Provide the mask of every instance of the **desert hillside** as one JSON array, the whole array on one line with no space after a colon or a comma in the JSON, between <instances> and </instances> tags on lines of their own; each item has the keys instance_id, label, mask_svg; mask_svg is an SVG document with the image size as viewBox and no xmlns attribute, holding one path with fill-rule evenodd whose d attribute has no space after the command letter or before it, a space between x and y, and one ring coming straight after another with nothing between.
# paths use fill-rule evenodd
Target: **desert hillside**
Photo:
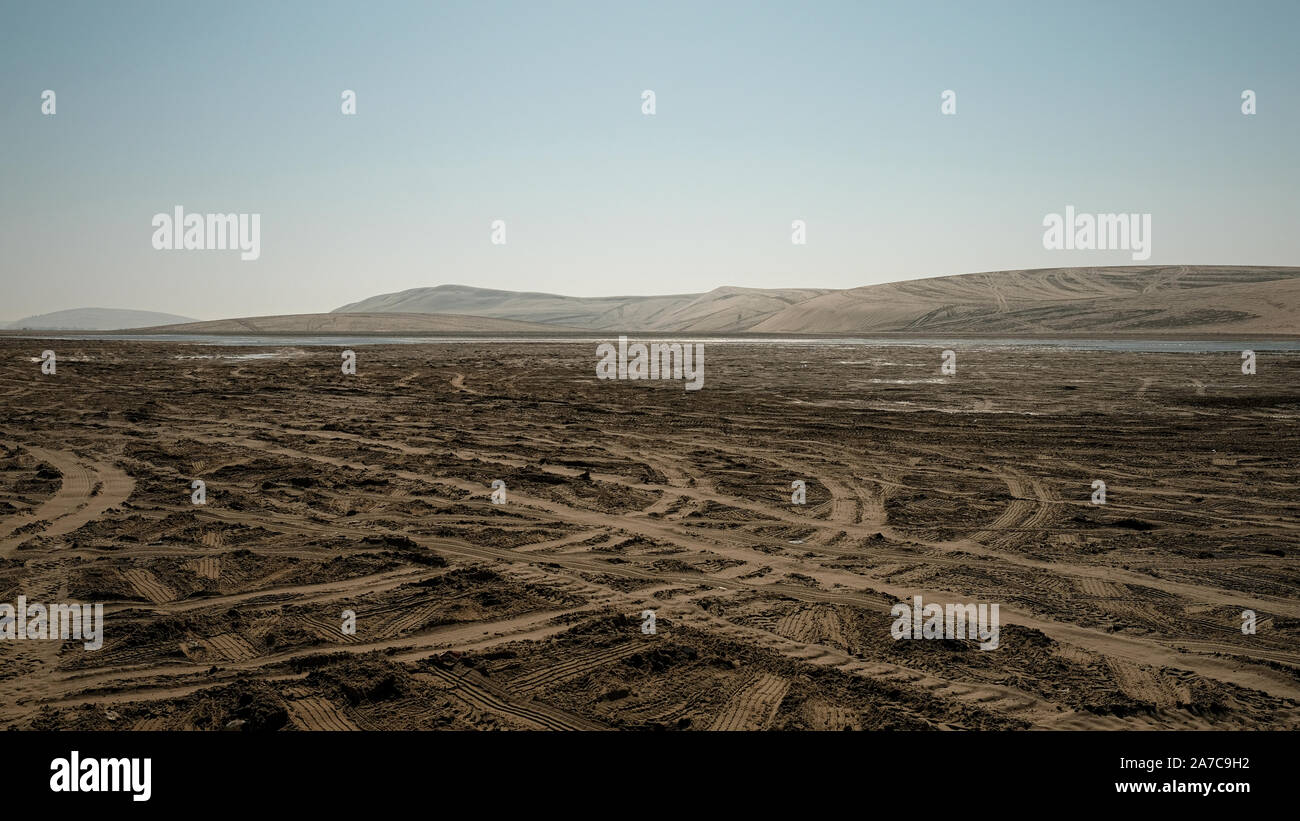
<instances>
[{"instance_id":1,"label":"desert hillside","mask_svg":"<svg viewBox=\"0 0 1300 821\"><path fill-rule=\"evenodd\" d=\"M139 332L174 334L405 334L458 333L550 333L576 330L557 325L466 315L396 313L371 313L343 314L329 313L267 316L206 321L134 329Z\"/></svg>"},{"instance_id":2,"label":"desert hillside","mask_svg":"<svg viewBox=\"0 0 1300 821\"><path fill-rule=\"evenodd\" d=\"M752 331L801 333L938 332L1047 334L1258 333L1300 334L1300 268L1223 266L1137 266L1104 268L1064 268L991 272L876 285L831 292L794 305L751 326Z\"/></svg>"},{"instance_id":3,"label":"desert hillside","mask_svg":"<svg viewBox=\"0 0 1300 821\"><path fill-rule=\"evenodd\" d=\"M10 330L113 330L137 327L187 322L194 322L192 318L170 314L139 310L100 308L79 308L26 317L0 326Z\"/></svg>"},{"instance_id":4,"label":"desert hillside","mask_svg":"<svg viewBox=\"0 0 1300 821\"><path fill-rule=\"evenodd\" d=\"M493 290L460 285L443 285L376 296L335 309L335 313L371 312L469 314L484 317L551 323L595 330L615 330L725 332L742 331L769 316L828 292L824 289L761 289L722 287L706 293L656 296L576 297L552 294Z\"/></svg>"},{"instance_id":5,"label":"desert hillside","mask_svg":"<svg viewBox=\"0 0 1300 821\"><path fill-rule=\"evenodd\" d=\"M594 332L833 334L1096 336L1300 335L1300 267L1214 266L1132 266L998 271L931 278L837 290L809 288L773 289L722 287L696 294L591 298L446 285L375 296L324 314L298 314L197 321L150 312L95 309L64 311L13 322L10 329L131 330L171 334L520 334Z\"/></svg>"},{"instance_id":6,"label":"desert hillside","mask_svg":"<svg viewBox=\"0 0 1300 821\"><path fill-rule=\"evenodd\" d=\"M1233 266L1134 266L1124 267L1012 270L922 279L842 290L719 288L702 294L584 298L447 285L373 297L335 310L338 315L369 311L462 314L563 325L601 331L722 333L743 332L806 334L931 333L1075 335L1300 334L1300 268Z\"/></svg>"}]
</instances>

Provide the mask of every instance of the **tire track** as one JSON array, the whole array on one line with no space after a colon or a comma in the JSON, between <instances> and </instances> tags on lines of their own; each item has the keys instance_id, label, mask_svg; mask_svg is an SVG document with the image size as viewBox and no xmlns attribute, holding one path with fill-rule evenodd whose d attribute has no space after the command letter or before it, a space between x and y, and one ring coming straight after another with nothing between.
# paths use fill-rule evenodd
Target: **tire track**
<instances>
[{"instance_id":1,"label":"tire track","mask_svg":"<svg viewBox=\"0 0 1300 821\"><path fill-rule=\"evenodd\" d=\"M646 649L646 644L634 640L633 642L587 653L574 657L560 664L544 668L539 671L521 676L511 680L510 685L512 690L522 693L534 692L556 682L580 676L618 660Z\"/></svg>"},{"instance_id":2,"label":"tire track","mask_svg":"<svg viewBox=\"0 0 1300 821\"><path fill-rule=\"evenodd\" d=\"M426 672L412 674L414 678L431 681L450 692L454 696L482 711L508 716L538 729L565 731L577 731L606 729L604 725L535 701L519 699L472 668L463 667L447 670L434 665Z\"/></svg>"},{"instance_id":3,"label":"tire track","mask_svg":"<svg viewBox=\"0 0 1300 821\"><path fill-rule=\"evenodd\" d=\"M38 461L51 465L60 472L62 479L60 490L49 500L32 512L9 517L0 526L0 556L10 557L19 545L36 535L55 537L71 533L102 515L109 509L127 500L134 488L134 480L120 469L110 464L99 462L84 464L75 454L27 445L6 440L8 447L24 447ZM16 529L38 523L40 528L16 536L12 535Z\"/></svg>"},{"instance_id":4,"label":"tire track","mask_svg":"<svg viewBox=\"0 0 1300 821\"><path fill-rule=\"evenodd\" d=\"M150 571L140 568L134 568L121 571L121 575L143 596L155 604L163 604L177 599L177 594L168 586L162 582Z\"/></svg>"},{"instance_id":5,"label":"tire track","mask_svg":"<svg viewBox=\"0 0 1300 821\"><path fill-rule=\"evenodd\" d=\"M789 688L789 682L783 678L774 674L762 673L748 683L732 696L708 729L714 731L764 730L772 721Z\"/></svg>"},{"instance_id":6,"label":"tire track","mask_svg":"<svg viewBox=\"0 0 1300 821\"><path fill-rule=\"evenodd\" d=\"M285 702L286 706L295 725L304 730L311 731L359 731L360 729L343 711L335 707L326 700L319 697L309 697Z\"/></svg>"}]
</instances>

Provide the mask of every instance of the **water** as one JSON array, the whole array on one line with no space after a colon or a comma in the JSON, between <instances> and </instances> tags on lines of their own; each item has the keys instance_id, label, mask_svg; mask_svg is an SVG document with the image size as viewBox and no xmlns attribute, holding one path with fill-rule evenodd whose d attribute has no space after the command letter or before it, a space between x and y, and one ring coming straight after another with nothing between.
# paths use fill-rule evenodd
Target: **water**
<instances>
[{"instance_id":1,"label":"water","mask_svg":"<svg viewBox=\"0 0 1300 821\"><path fill-rule=\"evenodd\" d=\"M653 335L629 335L629 341L703 342L707 345L779 345L787 347L896 347L973 348L987 350L1002 348L1045 348L1088 351L1140 352L1224 352L1245 350L1266 351L1300 351L1300 340L1184 340L972 338L883 338L861 337L811 338L762 338ZM618 340L616 336L524 337L412 336L243 336L192 334L178 335L108 334L33 334L13 337L46 340L163 342L177 344L260 347L310 346L351 348L372 345L438 344L596 344Z\"/></svg>"}]
</instances>

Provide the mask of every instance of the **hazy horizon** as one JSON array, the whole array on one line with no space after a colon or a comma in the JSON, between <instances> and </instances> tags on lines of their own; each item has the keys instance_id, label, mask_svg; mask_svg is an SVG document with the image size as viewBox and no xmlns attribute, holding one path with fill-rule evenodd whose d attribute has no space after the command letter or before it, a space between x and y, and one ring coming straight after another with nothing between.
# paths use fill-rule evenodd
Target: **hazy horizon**
<instances>
[{"instance_id":1,"label":"hazy horizon","mask_svg":"<svg viewBox=\"0 0 1300 821\"><path fill-rule=\"evenodd\" d=\"M221 13L135 4L5 5L0 54L0 127L6 195L0 202L5 321L81 307L157 311L203 319L323 312L376 295L444 284L589 297L701 293L721 286L842 288L1013 268L1137 265L1127 251L1053 251L1043 248L1043 216L1064 210L1152 214L1152 253L1139 264L1293 265L1300 261L1300 239L1291 228L1300 173L1292 142L1300 122L1300 57L1290 43L1300 12L1293 3L1187 4L1176 17L1161 8L1103 2L1076 9L1014 4L991 9L950 3L913 8L825 2L796 10L773 4L564 5L549 9L470 3L380 5L322 4L306 19L289 6L228 5ZM155 251L151 219L178 206L189 212L261 214L260 258L243 262L235 251ZM807 221L807 245L791 244L791 221ZM956 115L941 114L941 93L956 91ZM490 224L507 224L507 244L490 243ZM1240 112L1244 89L1257 94L1257 114ZM356 114L341 113L342 91L356 92ZM57 92L56 114L41 113L46 88ZM641 113L645 89L655 91L656 113Z\"/></svg>"},{"instance_id":2,"label":"hazy horizon","mask_svg":"<svg viewBox=\"0 0 1300 821\"><path fill-rule=\"evenodd\" d=\"M250 314L204 317L196 316L184 317L185 321L200 321L314 313L330 313L349 305L360 302L369 297L441 287L457 287L480 288L484 290L495 290L510 293L547 295L581 299L622 298L634 299L657 296L689 296L709 293L726 287L749 288L755 286L741 286L721 285L703 290L666 293L586 294L564 293L548 291L527 291L511 289L495 289L455 282L449 282L431 286L415 286L399 291L368 294L362 298L341 304L319 312L291 311L274 314ZM147 313L174 314L174 312L151 309L137 309L132 307L104 305L85 305L11 318L0 317L0 325L32 317L86 310L100 310ZM996 273L1000 271L972 271L887 281L870 285L958 276L970 274L974 275ZM817 289L819 286L801 285L790 288ZM1116 265L1099 267L1127 268L1136 266ZM1269 266L1274 267L1300 267L1296 266ZM1074 267L1093 267L1089 266L1069 266ZM464 313L462 310L451 313ZM830 290L848 290L844 289L825 289ZM1010 270L1027 270L1023 269L1005 269Z\"/></svg>"}]
</instances>

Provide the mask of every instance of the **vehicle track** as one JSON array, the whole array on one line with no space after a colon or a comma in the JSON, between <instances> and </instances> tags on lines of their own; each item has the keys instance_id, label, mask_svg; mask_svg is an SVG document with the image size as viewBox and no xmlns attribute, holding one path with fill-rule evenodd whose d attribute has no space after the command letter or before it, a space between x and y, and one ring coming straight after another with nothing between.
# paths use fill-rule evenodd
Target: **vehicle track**
<instances>
[{"instance_id":1,"label":"vehicle track","mask_svg":"<svg viewBox=\"0 0 1300 821\"><path fill-rule=\"evenodd\" d=\"M118 467L102 462L86 462L70 452L37 447L8 440L4 443L10 447L22 446L37 460L53 466L63 476L60 490L49 500L32 512L9 517L0 523L0 556L10 557L19 545L37 535L56 537L73 532L129 499L135 482ZM38 525L38 529L15 536L14 531L29 525Z\"/></svg>"},{"instance_id":2,"label":"vehicle track","mask_svg":"<svg viewBox=\"0 0 1300 821\"><path fill-rule=\"evenodd\" d=\"M772 722L789 688L789 681L774 674L762 673L751 679L731 696L708 729L716 731L765 730Z\"/></svg>"},{"instance_id":3,"label":"vehicle track","mask_svg":"<svg viewBox=\"0 0 1300 821\"><path fill-rule=\"evenodd\" d=\"M606 729L602 724L532 700L521 700L510 691L494 683L477 671L463 666L447 670L434 665L425 672L413 674L415 678L434 682L477 709L509 717L537 729L568 731L586 731Z\"/></svg>"}]
</instances>

